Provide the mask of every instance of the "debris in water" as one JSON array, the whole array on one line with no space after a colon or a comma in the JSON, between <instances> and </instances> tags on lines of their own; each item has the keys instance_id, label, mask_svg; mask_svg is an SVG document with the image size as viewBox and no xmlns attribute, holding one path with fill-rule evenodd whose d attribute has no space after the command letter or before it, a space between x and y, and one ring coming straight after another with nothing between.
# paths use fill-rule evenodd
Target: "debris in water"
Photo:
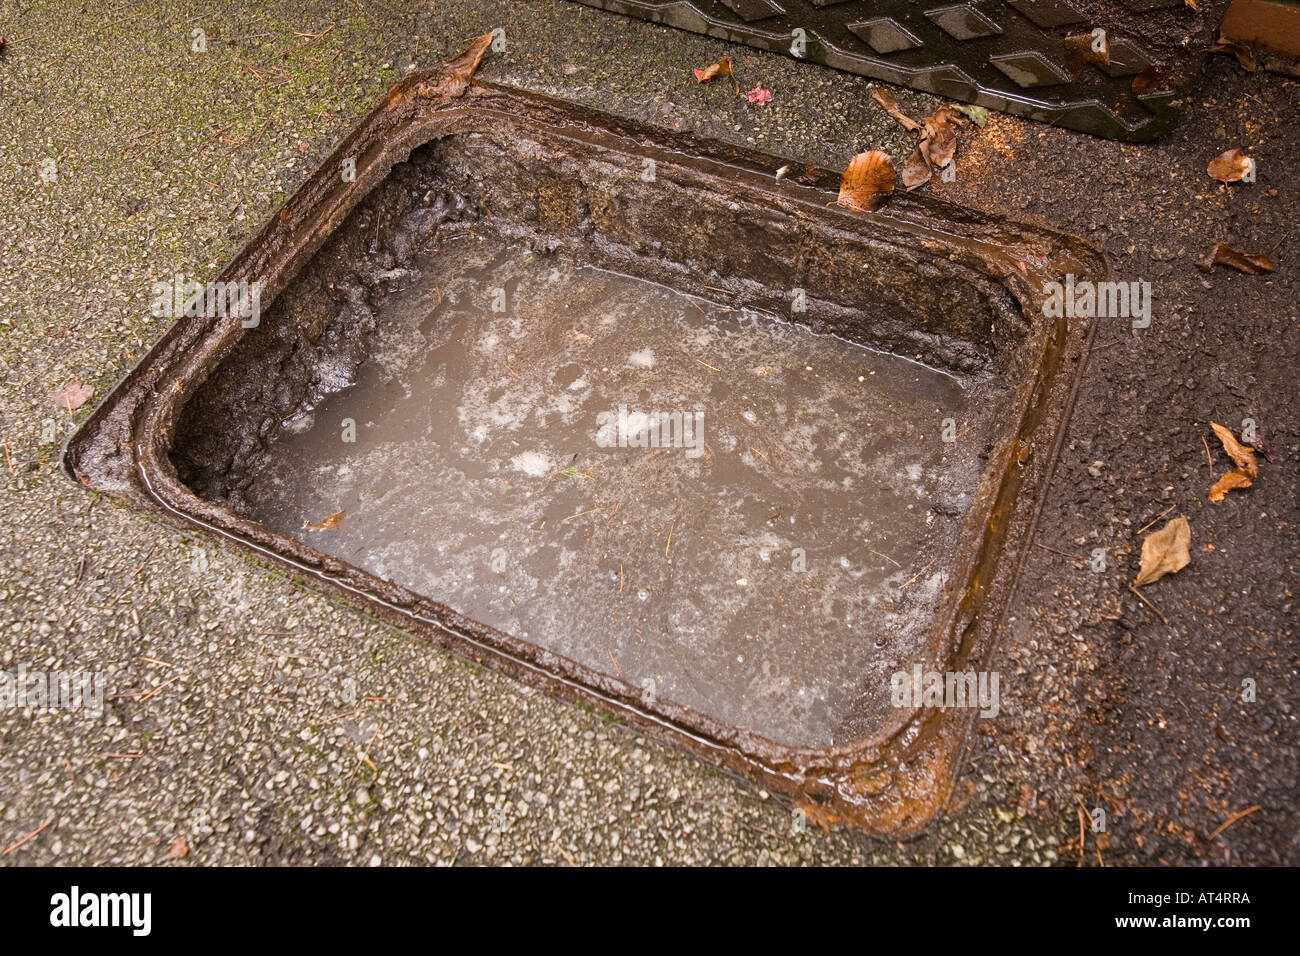
<instances>
[{"instance_id":1,"label":"debris in water","mask_svg":"<svg viewBox=\"0 0 1300 956\"><path fill-rule=\"evenodd\" d=\"M1185 516L1179 516L1166 523L1164 527L1148 535L1143 541L1139 574L1133 583L1135 588L1151 583L1166 575L1178 572L1189 563L1190 527Z\"/></svg>"},{"instance_id":2,"label":"debris in water","mask_svg":"<svg viewBox=\"0 0 1300 956\"><path fill-rule=\"evenodd\" d=\"M856 155L843 174L837 204L859 211L878 209L893 191L896 177L895 169L888 155L880 150L872 150Z\"/></svg>"},{"instance_id":3,"label":"debris in water","mask_svg":"<svg viewBox=\"0 0 1300 956\"><path fill-rule=\"evenodd\" d=\"M1257 275L1266 272L1273 272L1275 267L1268 255L1244 253L1220 241L1208 256L1197 263L1199 269L1206 273L1212 272L1214 265L1226 265L1246 274Z\"/></svg>"},{"instance_id":4,"label":"debris in water","mask_svg":"<svg viewBox=\"0 0 1300 956\"><path fill-rule=\"evenodd\" d=\"M1243 154L1239 148L1234 148L1223 153L1214 159L1208 164L1207 171L1210 176L1222 183L1228 183L1242 180L1254 167L1253 160Z\"/></svg>"},{"instance_id":5,"label":"debris in water","mask_svg":"<svg viewBox=\"0 0 1300 956\"><path fill-rule=\"evenodd\" d=\"M341 511L331 514L319 523L313 523L308 521L304 521L302 527L306 530L319 531L328 530L336 527L341 521L346 513Z\"/></svg>"},{"instance_id":6,"label":"debris in water","mask_svg":"<svg viewBox=\"0 0 1300 956\"><path fill-rule=\"evenodd\" d=\"M94 388L75 379L50 394L49 401L55 407L73 412L82 407L94 394Z\"/></svg>"}]
</instances>

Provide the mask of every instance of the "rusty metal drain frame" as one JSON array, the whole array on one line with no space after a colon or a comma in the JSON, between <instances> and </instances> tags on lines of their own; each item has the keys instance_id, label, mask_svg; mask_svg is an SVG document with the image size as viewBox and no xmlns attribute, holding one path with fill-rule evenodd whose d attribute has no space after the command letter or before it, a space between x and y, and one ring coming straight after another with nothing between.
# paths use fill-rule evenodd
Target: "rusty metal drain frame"
<instances>
[{"instance_id":1,"label":"rusty metal drain frame","mask_svg":"<svg viewBox=\"0 0 1300 956\"><path fill-rule=\"evenodd\" d=\"M504 118L583 142L602 141L631 160L654 157L662 175L726 175L727 187L769 201L792 214L834 218L834 226L874 237L885 234L946 253L946 258L1005 288L1034 329L1037 373L1016 391L1014 435L993 449L967 524L978 537L958 550L954 578L965 583L959 596L942 607L927 655L956 671L986 663L1020 562L1004 554L1009 540L1024 548L1059 445L1095 322L1042 317L1043 285L1067 272L1102 279L1109 269L1103 254L1077 237L1011 223L925 197L901 194L875 214L826 207L838 188L838 173L809 167L779 183L772 174L788 161L574 107L546 97L477 80L468 84L436 71L409 77L388 93L220 274L219 281L265 280L264 303L282 293L345 218L415 147ZM167 456L182 408L245 333L238 316L180 319L112 391L63 448L63 470L81 485L121 497L175 526L207 532L327 591L365 604L395 625L412 627L437 643L552 693L607 710L632 727L786 794L812 801L873 832L898 837L917 833L947 801L972 712L921 708L900 713L890 726L873 736L821 749L783 746L666 701L645 702L637 688L460 615L443 604L365 572L199 498L180 482ZM355 157L356 181L344 182L338 169ZM1051 446L1025 462L1025 448Z\"/></svg>"}]
</instances>

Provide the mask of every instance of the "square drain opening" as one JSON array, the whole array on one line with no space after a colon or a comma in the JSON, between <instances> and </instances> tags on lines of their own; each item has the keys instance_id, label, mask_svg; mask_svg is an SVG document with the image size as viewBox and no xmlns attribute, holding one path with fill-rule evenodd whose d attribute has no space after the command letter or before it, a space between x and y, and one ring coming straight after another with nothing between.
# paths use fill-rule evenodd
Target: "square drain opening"
<instances>
[{"instance_id":1,"label":"square drain opening","mask_svg":"<svg viewBox=\"0 0 1300 956\"><path fill-rule=\"evenodd\" d=\"M778 183L779 159L632 124L477 80L455 97L434 73L399 84L220 277L265 283L257 325L219 315L182 318L71 441L65 461L82 483L121 494L177 523L196 524L528 681L611 710L633 724L782 790L836 806L843 815L879 832L914 832L943 804L970 711L895 705L890 678L900 671L969 671L986 658L1050 460L1087 328L1042 315L1042 284L1065 275L1101 277L1105 263L1082 241L904 195L874 215L828 207L838 175L810 168Z\"/></svg>"}]
</instances>

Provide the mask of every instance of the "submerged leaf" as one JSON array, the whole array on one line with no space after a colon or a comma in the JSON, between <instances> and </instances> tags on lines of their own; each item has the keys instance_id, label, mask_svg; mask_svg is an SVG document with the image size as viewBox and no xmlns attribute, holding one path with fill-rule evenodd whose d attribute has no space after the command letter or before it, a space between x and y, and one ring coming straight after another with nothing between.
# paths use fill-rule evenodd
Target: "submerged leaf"
<instances>
[{"instance_id":1,"label":"submerged leaf","mask_svg":"<svg viewBox=\"0 0 1300 956\"><path fill-rule=\"evenodd\" d=\"M1179 516L1166 523L1164 527L1148 535L1143 541L1139 573L1133 584L1135 588L1155 581L1167 574L1176 573L1189 563L1190 527L1185 516Z\"/></svg>"},{"instance_id":2,"label":"submerged leaf","mask_svg":"<svg viewBox=\"0 0 1300 956\"><path fill-rule=\"evenodd\" d=\"M897 173L888 155L877 149L857 154L844 171L837 203L855 210L864 211L878 209L893 191Z\"/></svg>"},{"instance_id":3,"label":"submerged leaf","mask_svg":"<svg viewBox=\"0 0 1300 956\"><path fill-rule=\"evenodd\" d=\"M318 531L328 530L337 526L345 516L345 512L340 511L332 514L319 523L313 523L305 520L302 527L307 530Z\"/></svg>"}]
</instances>

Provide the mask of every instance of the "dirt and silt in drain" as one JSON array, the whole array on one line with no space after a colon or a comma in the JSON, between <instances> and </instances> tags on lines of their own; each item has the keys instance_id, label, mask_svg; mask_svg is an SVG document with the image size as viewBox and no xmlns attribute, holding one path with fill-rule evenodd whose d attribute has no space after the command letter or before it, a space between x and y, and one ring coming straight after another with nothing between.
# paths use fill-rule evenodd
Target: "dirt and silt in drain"
<instances>
[{"instance_id":1,"label":"dirt and silt in drain","mask_svg":"<svg viewBox=\"0 0 1300 956\"><path fill-rule=\"evenodd\" d=\"M267 526L508 633L620 680L651 701L667 700L786 745L824 746L870 734L891 720L890 677L923 658L985 462L978 454L1002 426L988 372L951 373L809 329L755 308L736 308L504 238L470 215L471 202L434 191L387 215L407 221L437 220L426 242L405 231L374 243L384 217L361 211L322 260L350 263L346 283L327 264L307 276L305 290L287 296L188 408L173 460L190 487ZM321 308L324 287L338 305Z\"/></svg>"}]
</instances>

